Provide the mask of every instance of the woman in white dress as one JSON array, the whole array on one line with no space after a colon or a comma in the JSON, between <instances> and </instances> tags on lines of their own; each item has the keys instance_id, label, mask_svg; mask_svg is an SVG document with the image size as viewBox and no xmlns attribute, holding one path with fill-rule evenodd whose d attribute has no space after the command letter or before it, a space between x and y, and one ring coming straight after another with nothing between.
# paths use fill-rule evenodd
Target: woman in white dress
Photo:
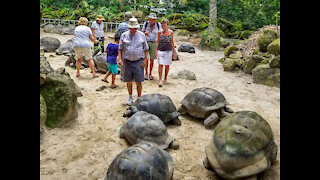
<instances>
[{"instance_id":1,"label":"woman in white dress","mask_svg":"<svg viewBox=\"0 0 320 180\"><path fill-rule=\"evenodd\" d=\"M159 68L158 67L159 77L159 87L163 87L161 86L167 84L167 76L169 71L169 67L172 62L172 55L174 59L176 59L175 46L174 47L173 35L173 31L169 29L168 28L169 21L167 19L163 19L161 22L162 27L162 31L159 31L157 40L156 49L156 58L158 58ZM165 72L164 81L162 82L163 65L164 67L165 65Z\"/></svg>"}]
</instances>

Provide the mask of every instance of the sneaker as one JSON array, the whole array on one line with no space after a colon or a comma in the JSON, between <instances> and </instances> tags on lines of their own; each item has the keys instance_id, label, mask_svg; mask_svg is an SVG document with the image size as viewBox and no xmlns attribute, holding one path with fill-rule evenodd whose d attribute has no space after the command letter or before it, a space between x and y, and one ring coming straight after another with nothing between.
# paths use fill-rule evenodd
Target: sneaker
<instances>
[{"instance_id":1,"label":"sneaker","mask_svg":"<svg viewBox=\"0 0 320 180\"><path fill-rule=\"evenodd\" d=\"M130 96L126 103L127 105L131 106L133 102L133 98L131 97Z\"/></svg>"}]
</instances>

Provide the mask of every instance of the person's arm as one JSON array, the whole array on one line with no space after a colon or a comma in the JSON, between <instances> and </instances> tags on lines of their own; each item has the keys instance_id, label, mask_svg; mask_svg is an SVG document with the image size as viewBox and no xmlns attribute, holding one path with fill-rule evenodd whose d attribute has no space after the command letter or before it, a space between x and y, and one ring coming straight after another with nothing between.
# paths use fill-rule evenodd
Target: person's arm
<instances>
[{"instance_id":1,"label":"person's arm","mask_svg":"<svg viewBox=\"0 0 320 180\"><path fill-rule=\"evenodd\" d=\"M96 43L99 43L99 41L92 35L91 34L89 38L92 42Z\"/></svg>"},{"instance_id":2,"label":"person's arm","mask_svg":"<svg viewBox=\"0 0 320 180\"><path fill-rule=\"evenodd\" d=\"M157 58L157 54L158 46L160 42L160 37L161 31L159 31L158 34L157 43L156 41L155 55L156 60Z\"/></svg>"},{"instance_id":3,"label":"person's arm","mask_svg":"<svg viewBox=\"0 0 320 180\"><path fill-rule=\"evenodd\" d=\"M118 56L119 57L118 59L118 63L121 67L123 65L122 56L122 51L123 50L119 49Z\"/></svg>"},{"instance_id":4,"label":"person's arm","mask_svg":"<svg viewBox=\"0 0 320 180\"><path fill-rule=\"evenodd\" d=\"M174 44L173 35L173 31L169 30L171 31L171 42L173 53L173 59L176 59L176 53Z\"/></svg>"}]
</instances>

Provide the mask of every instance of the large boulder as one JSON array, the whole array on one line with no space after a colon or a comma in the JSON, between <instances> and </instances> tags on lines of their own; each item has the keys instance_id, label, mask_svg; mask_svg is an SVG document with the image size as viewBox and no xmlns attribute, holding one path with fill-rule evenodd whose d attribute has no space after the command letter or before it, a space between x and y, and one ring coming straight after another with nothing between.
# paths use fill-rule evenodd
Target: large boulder
<instances>
[{"instance_id":1,"label":"large boulder","mask_svg":"<svg viewBox=\"0 0 320 180\"><path fill-rule=\"evenodd\" d=\"M40 132L42 132L42 128L44 127L46 121L47 115L47 107L44 99L40 93Z\"/></svg>"},{"instance_id":2,"label":"large boulder","mask_svg":"<svg viewBox=\"0 0 320 180\"><path fill-rule=\"evenodd\" d=\"M257 39L257 43L260 51L265 52L267 51L267 48L270 43L277 39L277 34L274 30L270 29L264 29L262 33Z\"/></svg>"},{"instance_id":3,"label":"large boulder","mask_svg":"<svg viewBox=\"0 0 320 180\"><path fill-rule=\"evenodd\" d=\"M55 52L55 50L59 48L61 44L61 43L57 38L51 37L44 37L40 39L40 47L43 48L44 52Z\"/></svg>"},{"instance_id":4,"label":"large boulder","mask_svg":"<svg viewBox=\"0 0 320 180\"><path fill-rule=\"evenodd\" d=\"M251 74L253 69L262 61L264 60L264 57L258 55L254 55L250 57L250 59L249 57L245 63L244 69L245 73Z\"/></svg>"},{"instance_id":5,"label":"large boulder","mask_svg":"<svg viewBox=\"0 0 320 180\"><path fill-rule=\"evenodd\" d=\"M280 38L279 38L275 40L267 46L267 51L275 55L280 55Z\"/></svg>"},{"instance_id":6,"label":"large boulder","mask_svg":"<svg viewBox=\"0 0 320 180\"><path fill-rule=\"evenodd\" d=\"M237 46L233 45L231 45L227 47L224 51L225 58L226 57L227 57L231 54L238 50Z\"/></svg>"},{"instance_id":7,"label":"large boulder","mask_svg":"<svg viewBox=\"0 0 320 180\"><path fill-rule=\"evenodd\" d=\"M270 67L273 68L280 68L280 56L277 56L273 58L270 60Z\"/></svg>"},{"instance_id":8,"label":"large boulder","mask_svg":"<svg viewBox=\"0 0 320 180\"><path fill-rule=\"evenodd\" d=\"M192 80L196 80L196 75L192 72L188 70L182 70L178 72L179 73L171 78L176 79L181 79Z\"/></svg>"},{"instance_id":9,"label":"large boulder","mask_svg":"<svg viewBox=\"0 0 320 180\"><path fill-rule=\"evenodd\" d=\"M252 70L253 78L254 83L267 85L268 86L279 87L280 89L280 68L270 68L270 65L268 64L263 64L259 65L255 68Z\"/></svg>"},{"instance_id":10,"label":"large boulder","mask_svg":"<svg viewBox=\"0 0 320 180\"><path fill-rule=\"evenodd\" d=\"M77 97L83 96L80 89L77 85L63 69L59 69L58 71L50 73L46 76L46 83L40 87L40 93L46 101L47 109L47 115L46 126L51 127L59 127L65 123L75 119L78 115L77 108Z\"/></svg>"},{"instance_id":11,"label":"large boulder","mask_svg":"<svg viewBox=\"0 0 320 180\"><path fill-rule=\"evenodd\" d=\"M244 62L243 56L241 52L242 51L236 51L227 57L220 59L219 62L221 62L225 71L236 71L243 68Z\"/></svg>"}]
</instances>

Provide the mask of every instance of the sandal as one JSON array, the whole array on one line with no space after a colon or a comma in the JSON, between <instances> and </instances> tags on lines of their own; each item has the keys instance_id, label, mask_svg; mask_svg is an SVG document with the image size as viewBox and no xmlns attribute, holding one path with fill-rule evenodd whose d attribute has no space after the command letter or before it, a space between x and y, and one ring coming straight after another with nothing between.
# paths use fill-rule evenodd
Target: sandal
<instances>
[{"instance_id":1,"label":"sandal","mask_svg":"<svg viewBox=\"0 0 320 180\"><path fill-rule=\"evenodd\" d=\"M149 75L149 79L152 80L155 78L151 75Z\"/></svg>"},{"instance_id":2,"label":"sandal","mask_svg":"<svg viewBox=\"0 0 320 180\"><path fill-rule=\"evenodd\" d=\"M162 83L163 82L159 83L159 87L162 87Z\"/></svg>"},{"instance_id":3,"label":"sandal","mask_svg":"<svg viewBox=\"0 0 320 180\"><path fill-rule=\"evenodd\" d=\"M148 76L147 73L144 77L145 80L148 80Z\"/></svg>"},{"instance_id":4,"label":"sandal","mask_svg":"<svg viewBox=\"0 0 320 180\"><path fill-rule=\"evenodd\" d=\"M110 88L114 89L120 86L116 85L114 86L110 86Z\"/></svg>"},{"instance_id":5,"label":"sandal","mask_svg":"<svg viewBox=\"0 0 320 180\"><path fill-rule=\"evenodd\" d=\"M101 81L108 83L110 83L106 80L108 79L101 79Z\"/></svg>"}]
</instances>

